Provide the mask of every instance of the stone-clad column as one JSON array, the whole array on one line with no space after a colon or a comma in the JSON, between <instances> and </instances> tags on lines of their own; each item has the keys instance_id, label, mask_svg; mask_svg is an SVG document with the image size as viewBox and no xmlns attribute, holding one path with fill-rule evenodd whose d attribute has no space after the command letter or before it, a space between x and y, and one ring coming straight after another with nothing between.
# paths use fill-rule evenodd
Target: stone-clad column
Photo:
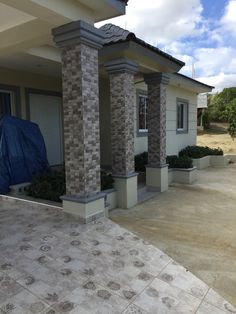
<instances>
[{"instance_id":1,"label":"stone-clad column","mask_svg":"<svg viewBox=\"0 0 236 314\"><path fill-rule=\"evenodd\" d=\"M161 191L164 191L168 189L168 166L166 163L166 89L169 82L169 78L168 75L161 73L151 73L144 76L145 81L148 87L148 113L147 117L148 131L148 165L146 169L146 182L148 186L152 186L157 188Z\"/></svg>"},{"instance_id":2,"label":"stone-clad column","mask_svg":"<svg viewBox=\"0 0 236 314\"><path fill-rule=\"evenodd\" d=\"M98 69L98 49L102 47L103 37L99 30L81 20L64 25L53 30L53 35L56 45L62 49L62 73L63 95L64 127L65 160L66 182L66 196L62 196L64 210L69 212L76 213L86 221L104 212L104 195L100 193L100 144L99 121Z\"/></svg>"},{"instance_id":3,"label":"stone-clad column","mask_svg":"<svg viewBox=\"0 0 236 314\"><path fill-rule=\"evenodd\" d=\"M111 138L112 160L112 170L115 181L115 187L118 192L118 206L124 208L129 208L133 206L137 203L137 175L134 171L134 124L136 100L135 101L136 94L134 82L134 76L138 70L138 65L133 61L126 59L116 59L106 63L105 67L110 77L110 95L111 117Z\"/></svg>"}]
</instances>

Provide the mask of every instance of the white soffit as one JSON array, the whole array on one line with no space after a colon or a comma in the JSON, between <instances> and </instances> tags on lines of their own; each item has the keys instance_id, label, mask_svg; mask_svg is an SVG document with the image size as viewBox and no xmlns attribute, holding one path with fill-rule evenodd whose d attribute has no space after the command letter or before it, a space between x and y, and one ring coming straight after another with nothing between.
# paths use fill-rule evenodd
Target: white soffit
<instances>
[{"instance_id":1,"label":"white soffit","mask_svg":"<svg viewBox=\"0 0 236 314\"><path fill-rule=\"evenodd\" d=\"M8 29L12 28L16 26L33 20L36 19L35 17L19 10L4 4L0 2L0 32L2 32Z\"/></svg>"}]
</instances>

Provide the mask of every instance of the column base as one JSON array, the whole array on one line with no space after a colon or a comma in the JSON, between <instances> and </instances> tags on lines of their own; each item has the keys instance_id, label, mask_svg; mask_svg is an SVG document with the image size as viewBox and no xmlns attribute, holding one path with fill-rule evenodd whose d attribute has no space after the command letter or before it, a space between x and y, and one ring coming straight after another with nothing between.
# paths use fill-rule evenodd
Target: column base
<instances>
[{"instance_id":1,"label":"column base","mask_svg":"<svg viewBox=\"0 0 236 314\"><path fill-rule=\"evenodd\" d=\"M163 192L168 190L168 165L162 165L164 166L156 167L147 166L146 169L146 185L148 186L155 187L159 192Z\"/></svg>"},{"instance_id":2,"label":"column base","mask_svg":"<svg viewBox=\"0 0 236 314\"><path fill-rule=\"evenodd\" d=\"M117 199L118 207L121 208L126 209L130 208L134 206L138 203L138 190L137 179L138 173L134 173L128 176L123 176L115 175L113 176L114 180L114 187L117 191Z\"/></svg>"},{"instance_id":3,"label":"column base","mask_svg":"<svg viewBox=\"0 0 236 314\"><path fill-rule=\"evenodd\" d=\"M63 210L64 212L79 216L81 219L83 223L88 223L97 219L104 216L105 212L105 195L104 193L100 193L88 198L77 197L75 196L62 196L61 198L63 201Z\"/></svg>"}]
</instances>

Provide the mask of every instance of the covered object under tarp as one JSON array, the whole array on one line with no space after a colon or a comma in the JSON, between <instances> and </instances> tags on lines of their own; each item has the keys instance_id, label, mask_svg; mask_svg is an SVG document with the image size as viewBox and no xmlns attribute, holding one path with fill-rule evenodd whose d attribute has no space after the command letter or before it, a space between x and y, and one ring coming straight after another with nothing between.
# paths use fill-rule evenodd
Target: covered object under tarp
<instances>
[{"instance_id":1,"label":"covered object under tarp","mask_svg":"<svg viewBox=\"0 0 236 314\"><path fill-rule=\"evenodd\" d=\"M48 163L45 145L43 137L37 124L24 120L7 115L5 115L0 120L0 193L3 194L9 192L9 186L31 181L33 175L44 172L48 170Z\"/></svg>"}]
</instances>

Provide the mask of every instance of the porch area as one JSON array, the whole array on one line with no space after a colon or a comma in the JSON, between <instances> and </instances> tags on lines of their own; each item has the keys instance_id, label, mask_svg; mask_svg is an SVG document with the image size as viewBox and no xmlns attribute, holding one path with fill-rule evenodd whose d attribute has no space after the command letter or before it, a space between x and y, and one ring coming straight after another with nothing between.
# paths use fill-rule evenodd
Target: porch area
<instances>
[{"instance_id":1,"label":"porch area","mask_svg":"<svg viewBox=\"0 0 236 314\"><path fill-rule=\"evenodd\" d=\"M149 162L147 167L146 184L157 191L162 192L168 190L168 167L166 163L166 89L169 82L168 73L174 73L182 67L183 63L171 57L167 57L163 52L150 48L151 52L138 41L124 46L119 40L129 38L126 32L120 35L120 29L98 29L83 21L77 21L57 27L52 30L52 40L57 48L56 59L48 61L48 69L56 78L56 91L43 90L37 87L37 77L31 88L30 75L26 75L27 79L23 86L10 86L3 83L1 87L9 91L12 99L12 112L16 114L39 124L42 130L51 164L65 163L66 187L66 194L62 196L64 212L76 214L86 222L96 219L105 215L105 195L101 190L100 169L103 164L111 170L114 180L114 187L117 192L117 208L130 208L138 203L138 194L137 175L134 168L135 142L136 93L135 81L142 79L147 84L149 103L149 108L147 118L148 130L148 150ZM41 63L39 71L47 71ZM48 83L53 84L53 78L48 77ZM115 41L110 39L111 34L116 37ZM11 77L11 71L4 69ZM17 78L20 85L20 71ZM47 82L43 82L42 86L47 86ZM62 75L57 76L61 69ZM136 38L133 33L132 38Z\"/></svg>"}]
</instances>

